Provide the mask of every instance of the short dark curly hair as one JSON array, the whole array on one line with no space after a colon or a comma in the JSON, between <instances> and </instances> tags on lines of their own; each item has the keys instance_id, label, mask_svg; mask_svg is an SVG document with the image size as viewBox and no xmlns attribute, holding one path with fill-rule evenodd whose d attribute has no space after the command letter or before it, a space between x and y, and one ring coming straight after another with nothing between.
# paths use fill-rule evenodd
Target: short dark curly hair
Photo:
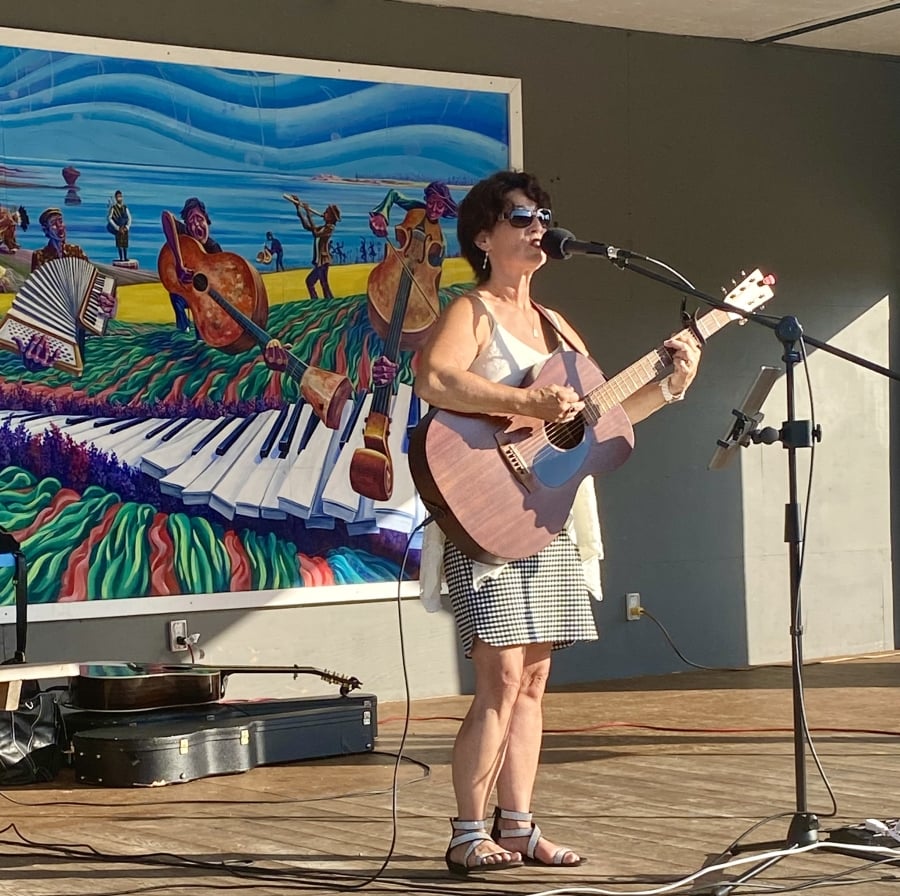
<instances>
[{"instance_id":1,"label":"short dark curly hair","mask_svg":"<svg viewBox=\"0 0 900 896\"><path fill-rule=\"evenodd\" d=\"M180 214L183 222L187 223L187 218L193 210L199 210L203 215L207 223L211 225L211 220L204 203L198 197L190 197L185 202Z\"/></svg>"},{"instance_id":2,"label":"short dark curly hair","mask_svg":"<svg viewBox=\"0 0 900 896\"><path fill-rule=\"evenodd\" d=\"M525 172L508 170L497 172L475 184L458 205L457 233L461 252L473 268L478 284L485 282L490 274L490 262L484 251L475 244L478 234L494 227L503 213L509 210L510 204L508 198L510 192L519 189L540 207L551 207L550 195L542 187L535 176Z\"/></svg>"}]
</instances>

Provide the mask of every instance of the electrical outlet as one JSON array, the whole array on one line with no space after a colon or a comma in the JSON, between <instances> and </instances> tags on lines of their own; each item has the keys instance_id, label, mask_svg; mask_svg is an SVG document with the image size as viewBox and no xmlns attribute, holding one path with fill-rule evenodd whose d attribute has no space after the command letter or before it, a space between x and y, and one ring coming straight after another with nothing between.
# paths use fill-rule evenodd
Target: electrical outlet
<instances>
[{"instance_id":1,"label":"electrical outlet","mask_svg":"<svg viewBox=\"0 0 900 896\"><path fill-rule=\"evenodd\" d=\"M639 593L628 593L625 595L626 603L626 619L629 621L638 621L641 617L641 598Z\"/></svg>"},{"instance_id":2,"label":"electrical outlet","mask_svg":"<svg viewBox=\"0 0 900 896\"><path fill-rule=\"evenodd\" d=\"M188 632L186 620L182 619L170 620L168 624L168 647L171 652L186 651L188 648L187 640Z\"/></svg>"}]
</instances>

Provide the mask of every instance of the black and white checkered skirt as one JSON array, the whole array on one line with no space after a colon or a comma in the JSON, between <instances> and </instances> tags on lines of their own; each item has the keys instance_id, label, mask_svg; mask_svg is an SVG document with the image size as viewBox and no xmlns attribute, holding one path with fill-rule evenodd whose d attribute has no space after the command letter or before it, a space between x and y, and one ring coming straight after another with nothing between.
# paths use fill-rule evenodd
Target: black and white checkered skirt
<instances>
[{"instance_id":1,"label":"black and white checkered skirt","mask_svg":"<svg viewBox=\"0 0 900 896\"><path fill-rule=\"evenodd\" d=\"M566 534L562 533L537 554L507 564L498 577L485 579L476 592L472 582L472 561L447 539L444 551L444 571L460 638L466 657L471 657L474 636L495 647L551 642L554 650L568 646L577 641L597 640L598 635L579 555L576 547Z\"/></svg>"}]
</instances>

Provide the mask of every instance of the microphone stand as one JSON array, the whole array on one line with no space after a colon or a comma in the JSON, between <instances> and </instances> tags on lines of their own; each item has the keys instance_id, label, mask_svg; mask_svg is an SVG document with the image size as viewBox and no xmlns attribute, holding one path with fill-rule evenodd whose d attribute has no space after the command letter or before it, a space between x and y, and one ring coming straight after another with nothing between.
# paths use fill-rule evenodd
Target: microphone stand
<instances>
[{"instance_id":1,"label":"microphone stand","mask_svg":"<svg viewBox=\"0 0 900 896\"><path fill-rule=\"evenodd\" d=\"M753 443L780 441L788 452L789 501L785 509L785 540L789 546L790 576L791 649L795 807L785 840L731 847L728 854L755 849L788 849L815 844L818 840L819 823L817 816L808 810L802 674L802 625L800 588L801 566L801 517L798 499L796 460L797 448L810 448L815 441L821 441L820 426L813 427L810 421L795 419L794 367L802 357L795 347L800 338L808 344L899 382L899 373L810 337L806 337L798 320L793 315L777 319L733 307L679 281L632 263L635 254L627 250L609 248L609 260L622 270L629 270L693 296L709 305L771 329L783 346L787 397L787 419L779 432L770 428L749 434ZM755 877L785 857L781 855L763 861L732 881L711 887L712 896L726 896L734 888Z\"/></svg>"}]
</instances>

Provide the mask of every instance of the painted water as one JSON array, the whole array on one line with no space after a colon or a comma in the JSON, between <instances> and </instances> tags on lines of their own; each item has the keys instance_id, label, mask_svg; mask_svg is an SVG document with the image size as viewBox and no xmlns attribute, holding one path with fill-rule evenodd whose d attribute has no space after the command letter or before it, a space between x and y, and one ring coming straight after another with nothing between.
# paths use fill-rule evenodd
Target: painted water
<instances>
[{"instance_id":1,"label":"painted water","mask_svg":"<svg viewBox=\"0 0 900 896\"><path fill-rule=\"evenodd\" d=\"M110 263L118 257L113 236L106 231L107 212L115 191L120 189L132 216L129 255L141 268L155 272L157 257L164 240L160 220L164 209L178 215L187 198L196 197L205 203L211 222L211 234L224 250L244 256L262 271L274 270L274 264L257 264L256 255L263 247L269 230L283 243L285 267L308 267L313 257L313 236L303 228L292 203L283 198L284 193L294 194L321 213L329 204L337 204L342 214L332 240L336 264L378 261L383 255L383 241L369 229L369 215L393 186L410 199L423 199L424 183L392 184L257 172L173 168L82 162L74 166L80 173L72 188L67 186L59 163L5 159L13 175L0 190L0 204L15 208L25 206L31 223L28 230L17 235L22 248L36 250L47 242L37 219L46 207L60 207L66 221L68 241L80 245L94 263ZM449 256L459 254L454 220L443 221ZM457 201L465 195L468 186L450 184L451 193ZM403 209L394 208L391 226L402 222Z\"/></svg>"}]
</instances>

